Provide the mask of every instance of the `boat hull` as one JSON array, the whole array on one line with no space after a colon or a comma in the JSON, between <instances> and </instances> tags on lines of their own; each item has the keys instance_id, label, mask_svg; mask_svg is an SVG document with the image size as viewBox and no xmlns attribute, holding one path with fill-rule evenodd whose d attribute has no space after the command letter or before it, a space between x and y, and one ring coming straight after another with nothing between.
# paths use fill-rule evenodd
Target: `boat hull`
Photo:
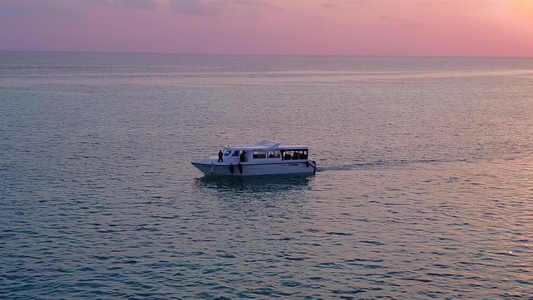
<instances>
[{"instance_id":1,"label":"boat hull","mask_svg":"<svg viewBox=\"0 0 533 300\"><path fill-rule=\"evenodd\" d=\"M240 176L274 175L298 174L302 175L306 174L311 175L316 172L316 163L309 160L303 160L301 161L282 162L262 163L241 163L241 168L239 165L224 163L213 162L211 163L199 161L193 161L192 164L206 175L217 175Z\"/></svg>"}]
</instances>

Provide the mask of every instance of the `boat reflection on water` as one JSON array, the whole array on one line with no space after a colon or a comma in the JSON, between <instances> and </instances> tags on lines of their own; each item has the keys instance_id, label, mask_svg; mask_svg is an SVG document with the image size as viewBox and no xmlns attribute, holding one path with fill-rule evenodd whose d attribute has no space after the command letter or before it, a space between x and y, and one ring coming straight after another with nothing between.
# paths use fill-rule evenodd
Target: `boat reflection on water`
<instances>
[{"instance_id":1,"label":"boat reflection on water","mask_svg":"<svg viewBox=\"0 0 533 300\"><path fill-rule=\"evenodd\" d=\"M260 193L285 192L291 190L302 190L307 189L312 179L312 176L304 175L297 176L293 175L284 176L249 176L245 177L217 176L207 176L195 179L197 186L201 188L215 189L219 192Z\"/></svg>"},{"instance_id":2,"label":"boat reflection on water","mask_svg":"<svg viewBox=\"0 0 533 300\"><path fill-rule=\"evenodd\" d=\"M292 175L288 176L208 176L196 179L197 194L203 195L192 203L192 209L189 214L195 216L200 216L208 223L205 227L214 226L212 231L223 235L226 229L221 230L221 228L235 228L236 232L246 235L251 234L263 239L278 240L280 230L275 227L293 227L297 225L289 225L294 220L309 219L309 203L313 198L312 183L314 176L297 176ZM227 239L232 240L233 236Z\"/></svg>"}]
</instances>

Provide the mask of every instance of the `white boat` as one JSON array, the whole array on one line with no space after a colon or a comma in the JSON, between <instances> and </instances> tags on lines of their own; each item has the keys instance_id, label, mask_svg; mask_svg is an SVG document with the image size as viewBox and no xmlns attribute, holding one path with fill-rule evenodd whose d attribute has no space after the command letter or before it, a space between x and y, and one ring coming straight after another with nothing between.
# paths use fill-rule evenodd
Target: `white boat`
<instances>
[{"instance_id":1,"label":"white boat","mask_svg":"<svg viewBox=\"0 0 533 300\"><path fill-rule=\"evenodd\" d=\"M193 165L206 175L229 175L238 176L261 175L297 174L308 175L316 173L316 162L308 159L308 148L306 145L286 144L266 140L252 145L247 145L227 146L220 152L218 157L214 156L199 160L192 161Z\"/></svg>"}]
</instances>

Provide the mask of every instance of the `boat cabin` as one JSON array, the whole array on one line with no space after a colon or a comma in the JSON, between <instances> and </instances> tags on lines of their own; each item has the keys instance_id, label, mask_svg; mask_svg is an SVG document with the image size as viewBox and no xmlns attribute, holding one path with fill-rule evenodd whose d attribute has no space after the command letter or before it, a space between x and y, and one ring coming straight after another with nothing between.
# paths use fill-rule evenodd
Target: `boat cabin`
<instances>
[{"instance_id":1,"label":"boat cabin","mask_svg":"<svg viewBox=\"0 0 533 300\"><path fill-rule=\"evenodd\" d=\"M253 145L228 146L224 148L223 157L224 161L233 162L251 162L255 163L283 161L300 160L308 160L308 147L303 145L291 145L278 143L270 141L263 141Z\"/></svg>"}]
</instances>

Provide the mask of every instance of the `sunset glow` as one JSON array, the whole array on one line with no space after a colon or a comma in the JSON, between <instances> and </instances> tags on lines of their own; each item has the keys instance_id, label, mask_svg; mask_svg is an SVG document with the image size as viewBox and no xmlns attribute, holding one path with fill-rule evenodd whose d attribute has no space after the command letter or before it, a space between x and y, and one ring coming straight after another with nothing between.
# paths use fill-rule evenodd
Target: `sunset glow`
<instances>
[{"instance_id":1,"label":"sunset glow","mask_svg":"<svg viewBox=\"0 0 533 300\"><path fill-rule=\"evenodd\" d=\"M6 0L0 2L0 50L124 51L130 52L215 53L242 54L370 55L482 56L508 56L533 57L533 0L495 0L489 1L467 0L255 0Z\"/></svg>"}]
</instances>

